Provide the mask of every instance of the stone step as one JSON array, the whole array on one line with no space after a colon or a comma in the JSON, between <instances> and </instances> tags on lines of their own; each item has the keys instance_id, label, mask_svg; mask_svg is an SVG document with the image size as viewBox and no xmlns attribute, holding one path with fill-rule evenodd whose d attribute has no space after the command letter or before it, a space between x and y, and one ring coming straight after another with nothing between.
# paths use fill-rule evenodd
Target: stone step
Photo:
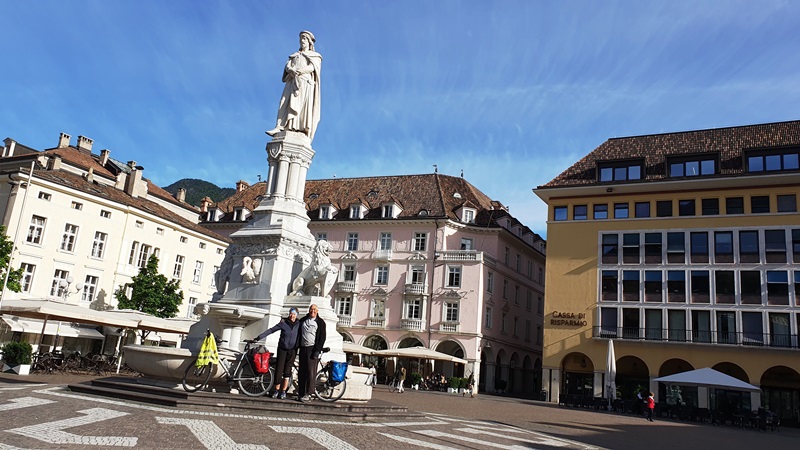
<instances>
[{"instance_id":1,"label":"stone step","mask_svg":"<svg viewBox=\"0 0 800 450\"><path fill-rule=\"evenodd\" d=\"M340 401L332 403L326 403L316 400L304 404L293 399L278 400L267 397L249 397L239 394L219 392L201 392L189 393L180 388L174 388L152 385L158 381L138 378L121 377L97 378L89 382L71 384L67 387L73 391L88 394L190 410L223 410L240 414L255 414L272 413L315 416L325 416L345 420L356 421L380 418L410 419L422 417L422 414L408 411L406 407L379 400L351 403Z\"/></svg>"}]
</instances>

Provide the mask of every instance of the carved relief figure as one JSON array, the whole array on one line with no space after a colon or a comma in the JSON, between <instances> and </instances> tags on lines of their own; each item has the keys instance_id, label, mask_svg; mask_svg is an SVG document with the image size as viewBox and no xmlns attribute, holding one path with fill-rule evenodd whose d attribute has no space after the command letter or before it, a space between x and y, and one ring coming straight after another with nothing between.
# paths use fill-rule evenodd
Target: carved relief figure
<instances>
[{"instance_id":1,"label":"carved relief figure","mask_svg":"<svg viewBox=\"0 0 800 450\"><path fill-rule=\"evenodd\" d=\"M217 293L224 294L226 289L226 286L233 268L233 245L226 250L224 259L215 275L215 282Z\"/></svg>"},{"instance_id":2,"label":"carved relief figure","mask_svg":"<svg viewBox=\"0 0 800 450\"><path fill-rule=\"evenodd\" d=\"M318 240L313 253L311 263L297 277L293 282L291 296L313 295L324 296L325 281L327 274L335 269L331 266L330 255L332 248L330 244L325 240Z\"/></svg>"},{"instance_id":3,"label":"carved relief figure","mask_svg":"<svg viewBox=\"0 0 800 450\"><path fill-rule=\"evenodd\" d=\"M261 258L257 258L254 260L248 256L244 256L242 264L242 269L240 273L242 279L242 283L248 284L252 284L256 283L261 271L263 261Z\"/></svg>"},{"instance_id":4,"label":"carved relief figure","mask_svg":"<svg viewBox=\"0 0 800 450\"><path fill-rule=\"evenodd\" d=\"M308 31L301 31L300 36L300 50L290 55L285 67L282 80L285 84L284 90L281 97L275 128L266 132L269 136L273 136L283 130L297 131L306 134L312 141L320 118L320 73L322 56L313 50L315 39L312 33Z\"/></svg>"}]
</instances>

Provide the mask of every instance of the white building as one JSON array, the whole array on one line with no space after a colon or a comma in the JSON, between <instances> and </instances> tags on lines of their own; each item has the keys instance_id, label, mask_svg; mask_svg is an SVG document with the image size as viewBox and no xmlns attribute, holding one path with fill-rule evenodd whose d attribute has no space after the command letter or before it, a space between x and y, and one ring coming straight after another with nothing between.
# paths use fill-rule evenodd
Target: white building
<instances>
[{"instance_id":1,"label":"white building","mask_svg":"<svg viewBox=\"0 0 800 450\"><path fill-rule=\"evenodd\" d=\"M142 176L143 168L134 161L123 163L110 157L109 149L93 155L91 139L79 135L76 146L70 145L70 136L62 133L57 147L40 151L22 145L9 138L5 139L0 160L0 209L7 234L17 244L11 267L24 269L21 292L4 291L3 299L49 298L62 300L98 310L116 308L115 290L132 280L151 254L158 256L160 273L179 280L185 301L180 307L179 317L192 317L194 304L209 300L214 291L214 275L229 243L227 239L196 224L199 209L183 202L183 191L176 198ZM34 326L35 321L14 322L7 316L0 323L0 342L20 337L37 344L41 331L41 322ZM89 352L105 347L101 343L67 339L58 346ZM52 344L53 336L45 336L44 346ZM28 336L13 336L22 332Z\"/></svg>"}]
</instances>

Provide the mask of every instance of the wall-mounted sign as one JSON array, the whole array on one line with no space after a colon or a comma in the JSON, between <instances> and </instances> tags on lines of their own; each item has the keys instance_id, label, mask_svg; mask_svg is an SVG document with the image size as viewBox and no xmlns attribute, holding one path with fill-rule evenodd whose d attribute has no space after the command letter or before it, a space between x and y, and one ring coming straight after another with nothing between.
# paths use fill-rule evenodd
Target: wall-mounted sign
<instances>
[{"instance_id":1,"label":"wall-mounted sign","mask_svg":"<svg viewBox=\"0 0 800 450\"><path fill-rule=\"evenodd\" d=\"M580 313L564 312L554 311L550 320L550 325L563 326L586 326L587 324L586 317L586 313Z\"/></svg>"}]
</instances>

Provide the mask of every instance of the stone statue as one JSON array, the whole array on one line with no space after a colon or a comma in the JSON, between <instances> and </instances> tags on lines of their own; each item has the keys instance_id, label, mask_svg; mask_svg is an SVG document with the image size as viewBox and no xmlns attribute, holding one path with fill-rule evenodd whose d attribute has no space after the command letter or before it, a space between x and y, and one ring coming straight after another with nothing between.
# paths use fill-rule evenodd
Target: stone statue
<instances>
[{"instance_id":1,"label":"stone statue","mask_svg":"<svg viewBox=\"0 0 800 450\"><path fill-rule=\"evenodd\" d=\"M328 273L337 271L331 265L330 255L332 248L331 244L324 240L318 240L314 250L311 262L295 279L292 284L292 289L291 296L301 296L305 295L316 296L324 296L325 283Z\"/></svg>"},{"instance_id":2,"label":"stone statue","mask_svg":"<svg viewBox=\"0 0 800 450\"><path fill-rule=\"evenodd\" d=\"M315 39L312 33L308 31L301 31L300 36L300 50L290 55L284 69L282 81L286 83L281 98L275 128L266 132L269 136L273 136L279 132L285 130L301 132L305 134L312 140L320 118L320 73L322 56L313 50Z\"/></svg>"},{"instance_id":3,"label":"stone statue","mask_svg":"<svg viewBox=\"0 0 800 450\"><path fill-rule=\"evenodd\" d=\"M257 283L258 278L260 274L263 261L261 258L254 259L248 256L244 256L242 264L242 268L240 275L242 278L242 284L253 284Z\"/></svg>"}]
</instances>

